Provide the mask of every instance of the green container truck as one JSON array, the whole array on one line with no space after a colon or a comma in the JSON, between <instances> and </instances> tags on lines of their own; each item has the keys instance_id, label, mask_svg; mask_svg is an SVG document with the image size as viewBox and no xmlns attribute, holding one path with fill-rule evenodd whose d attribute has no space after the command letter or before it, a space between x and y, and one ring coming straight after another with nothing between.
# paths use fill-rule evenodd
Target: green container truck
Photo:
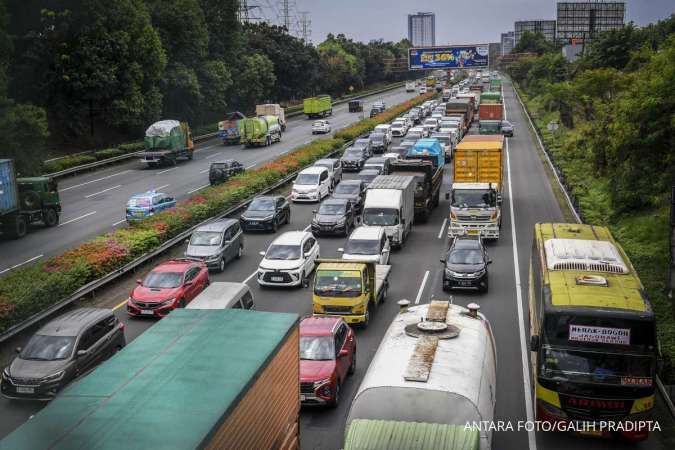
<instances>
[{"instance_id":1,"label":"green container truck","mask_svg":"<svg viewBox=\"0 0 675 450\"><path fill-rule=\"evenodd\" d=\"M332 114L332 100L330 96L326 95L320 95L320 96L308 98L304 99L303 106L303 111L310 119L313 118L324 117Z\"/></svg>"},{"instance_id":2,"label":"green container truck","mask_svg":"<svg viewBox=\"0 0 675 450\"><path fill-rule=\"evenodd\" d=\"M267 115L257 117L241 119L239 123L240 142L248 147L257 146L268 146L275 142L281 142L282 131L278 116Z\"/></svg>"},{"instance_id":3,"label":"green container truck","mask_svg":"<svg viewBox=\"0 0 675 450\"><path fill-rule=\"evenodd\" d=\"M176 120L164 120L155 123L149 127L146 131L144 140L145 150L139 154L141 161L145 163L150 167L156 167L160 165L175 165L178 159L193 160L194 144L189 125L185 122L180 122Z\"/></svg>"},{"instance_id":4,"label":"green container truck","mask_svg":"<svg viewBox=\"0 0 675 450\"><path fill-rule=\"evenodd\" d=\"M488 91L490 92L485 92L481 93L480 97L479 104L488 103L502 103L501 95L501 91Z\"/></svg>"},{"instance_id":5,"label":"green container truck","mask_svg":"<svg viewBox=\"0 0 675 450\"><path fill-rule=\"evenodd\" d=\"M490 82L490 91L501 91L501 88L502 84L501 79L491 79Z\"/></svg>"},{"instance_id":6,"label":"green container truck","mask_svg":"<svg viewBox=\"0 0 675 450\"><path fill-rule=\"evenodd\" d=\"M0 442L0 449L85 449L89 450L150 449L208 449L239 448L288 450L299 448L299 317L294 314L274 313L235 309L214 310L178 309L152 326L123 349L88 375L73 383L43 409Z\"/></svg>"}]
</instances>

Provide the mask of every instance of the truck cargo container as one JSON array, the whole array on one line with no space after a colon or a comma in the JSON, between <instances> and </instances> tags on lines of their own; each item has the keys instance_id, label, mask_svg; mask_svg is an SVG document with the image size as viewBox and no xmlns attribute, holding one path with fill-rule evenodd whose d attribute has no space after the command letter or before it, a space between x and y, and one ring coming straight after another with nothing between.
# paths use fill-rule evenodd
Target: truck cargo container
<instances>
[{"instance_id":1,"label":"truck cargo container","mask_svg":"<svg viewBox=\"0 0 675 450\"><path fill-rule=\"evenodd\" d=\"M241 143L247 146L268 146L275 142L280 142L282 134L281 127L277 116L262 116L258 117L243 119L239 121L239 130L241 137Z\"/></svg>"},{"instance_id":2,"label":"truck cargo container","mask_svg":"<svg viewBox=\"0 0 675 450\"><path fill-rule=\"evenodd\" d=\"M502 134L502 120L479 120L479 135L493 135Z\"/></svg>"},{"instance_id":3,"label":"truck cargo container","mask_svg":"<svg viewBox=\"0 0 675 450\"><path fill-rule=\"evenodd\" d=\"M451 98L446 104L446 114L448 115L456 113L460 114L464 114L464 128L468 130L470 128L473 118L474 110L472 100L471 98Z\"/></svg>"},{"instance_id":4,"label":"truck cargo container","mask_svg":"<svg viewBox=\"0 0 675 450\"><path fill-rule=\"evenodd\" d=\"M490 80L490 91L501 91L502 84L501 79L498 79L494 78Z\"/></svg>"},{"instance_id":5,"label":"truck cargo container","mask_svg":"<svg viewBox=\"0 0 675 450\"><path fill-rule=\"evenodd\" d=\"M58 226L61 207L57 184L52 177L39 177L17 178L14 166L14 161L9 159L0 159L0 234L12 238L19 238L25 236L31 223L42 222L46 227Z\"/></svg>"},{"instance_id":6,"label":"truck cargo container","mask_svg":"<svg viewBox=\"0 0 675 450\"><path fill-rule=\"evenodd\" d=\"M245 115L237 111L236 112L232 112L226 115L226 119L218 123L218 134L224 145L229 145L238 144L240 140L240 136L238 124L239 120L244 119Z\"/></svg>"},{"instance_id":7,"label":"truck cargo container","mask_svg":"<svg viewBox=\"0 0 675 450\"><path fill-rule=\"evenodd\" d=\"M303 104L303 111L310 119L313 118L324 117L332 114L332 100L330 96L326 95L320 95L322 96L313 97L304 99Z\"/></svg>"},{"instance_id":8,"label":"truck cargo container","mask_svg":"<svg viewBox=\"0 0 675 450\"><path fill-rule=\"evenodd\" d=\"M256 106L256 115L260 117L261 116L277 116L278 120L282 132L286 131L285 109L278 104L261 104Z\"/></svg>"},{"instance_id":9,"label":"truck cargo container","mask_svg":"<svg viewBox=\"0 0 675 450\"><path fill-rule=\"evenodd\" d=\"M485 92L481 93L480 97L479 104L488 103L502 103L501 94L501 92L497 92L489 91L490 92Z\"/></svg>"},{"instance_id":10,"label":"truck cargo container","mask_svg":"<svg viewBox=\"0 0 675 450\"><path fill-rule=\"evenodd\" d=\"M479 100L479 97L480 93L474 92L467 92L463 93L459 93L455 96L459 99L465 98L470 100L471 104L473 108L474 112L477 112Z\"/></svg>"},{"instance_id":11,"label":"truck cargo container","mask_svg":"<svg viewBox=\"0 0 675 450\"><path fill-rule=\"evenodd\" d=\"M164 120L155 123L149 127L146 131L144 140L145 150L139 154L141 161L145 163L150 167L156 167L159 165L175 165L178 159L182 159L193 160L194 145L190 128L187 122L180 122L176 120Z\"/></svg>"},{"instance_id":12,"label":"truck cargo container","mask_svg":"<svg viewBox=\"0 0 675 450\"><path fill-rule=\"evenodd\" d=\"M383 226L392 246L399 248L403 246L412 228L414 217L415 188L416 184L413 176L389 175L378 175L368 186L363 209L362 226Z\"/></svg>"},{"instance_id":13,"label":"truck cargo container","mask_svg":"<svg viewBox=\"0 0 675 450\"><path fill-rule=\"evenodd\" d=\"M503 120L503 103L488 103L480 102L478 116L479 121L488 120L496 120L500 121Z\"/></svg>"},{"instance_id":14,"label":"truck cargo container","mask_svg":"<svg viewBox=\"0 0 675 450\"><path fill-rule=\"evenodd\" d=\"M390 175L401 175L414 176L416 185L414 210L416 219L418 216L422 221L426 221L434 208L438 205L440 192L443 176L443 167L435 168L431 161L419 159L408 159L404 160L396 160L390 166Z\"/></svg>"},{"instance_id":15,"label":"truck cargo container","mask_svg":"<svg viewBox=\"0 0 675 450\"><path fill-rule=\"evenodd\" d=\"M43 409L4 439L0 445L4 449L124 449L128 448L147 449L299 449L299 318L296 314L273 313L234 309L208 310L178 309L151 327L123 349L92 372L69 387Z\"/></svg>"}]
</instances>

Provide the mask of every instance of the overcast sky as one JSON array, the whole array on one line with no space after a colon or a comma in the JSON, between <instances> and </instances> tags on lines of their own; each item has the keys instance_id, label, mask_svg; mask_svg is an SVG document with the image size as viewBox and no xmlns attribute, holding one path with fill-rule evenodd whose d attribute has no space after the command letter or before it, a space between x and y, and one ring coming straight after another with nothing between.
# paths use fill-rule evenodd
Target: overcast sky
<instances>
[{"instance_id":1,"label":"overcast sky","mask_svg":"<svg viewBox=\"0 0 675 450\"><path fill-rule=\"evenodd\" d=\"M500 33L514 29L514 20L555 19L557 2L553 0L425 0L406 1L398 0L295 0L297 11L308 11L312 22L312 41L317 44L323 41L329 31L335 34L342 33L356 40L367 41L380 38L390 41L397 41L407 36L407 15L419 11L428 11L436 13L436 45L499 42ZM626 22L633 21L640 26L667 17L675 11L675 2L671 0L626 0ZM249 0L249 4L255 3Z\"/></svg>"}]
</instances>

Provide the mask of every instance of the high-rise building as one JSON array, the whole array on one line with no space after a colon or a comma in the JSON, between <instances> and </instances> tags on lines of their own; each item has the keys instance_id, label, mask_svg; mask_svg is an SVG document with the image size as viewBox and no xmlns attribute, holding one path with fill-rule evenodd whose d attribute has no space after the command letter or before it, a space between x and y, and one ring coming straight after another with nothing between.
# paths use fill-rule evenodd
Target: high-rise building
<instances>
[{"instance_id":1,"label":"high-rise building","mask_svg":"<svg viewBox=\"0 0 675 450\"><path fill-rule=\"evenodd\" d=\"M495 43L488 43L488 51L489 55L488 59L489 61L489 65L492 69L496 64L501 53L501 43L497 42Z\"/></svg>"},{"instance_id":2,"label":"high-rise building","mask_svg":"<svg viewBox=\"0 0 675 450\"><path fill-rule=\"evenodd\" d=\"M625 2L611 2L597 1L595 2L557 2L557 30L556 35L558 40L564 43L586 43L592 40L599 33L619 29L624 26Z\"/></svg>"},{"instance_id":3,"label":"high-rise building","mask_svg":"<svg viewBox=\"0 0 675 450\"><path fill-rule=\"evenodd\" d=\"M516 46L520 40L524 32L541 33L547 41L554 42L556 37L556 20L529 20L525 21L516 21L514 24L514 37L515 35L514 46Z\"/></svg>"},{"instance_id":4,"label":"high-rise building","mask_svg":"<svg viewBox=\"0 0 675 450\"><path fill-rule=\"evenodd\" d=\"M408 14L408 38L412 44L413 47L418 47L435 46L435 14L431 12L419 12L416 14Z\"/></svg>"},{"instance_id":5,"label":"high-rise building","mask_svg":"<svg viewBox=\"0 0 675 450\"><path fill-rule=\"evenodd\" d=\"M501 33L501 56L507 55L512 52L514 45L515 35L514 31L509 31L505 33Z\"/></svg>"}]
</instances>

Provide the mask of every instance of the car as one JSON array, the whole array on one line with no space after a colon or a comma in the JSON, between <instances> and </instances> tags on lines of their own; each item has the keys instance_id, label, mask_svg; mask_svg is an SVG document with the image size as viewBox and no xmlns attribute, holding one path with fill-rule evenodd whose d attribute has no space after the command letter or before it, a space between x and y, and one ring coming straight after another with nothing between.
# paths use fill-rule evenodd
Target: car
<instances>
[{"instance_id":1,"label":"car","mask_svg":"<svg viewBox=\"0 0 675 450\"><path fill-rule=\"evenodd\" d=\"M357 176L361 180L367 185L374 180L377 176L381 174L381 172L379 168L371 168L369 169L363 169L359 172Z\"/></svg>"},{"instance_id":2,"label":"car","mask_svg":"<svg viewBox=\"0 0 675 450\"><path fill-rule=\"evenodd\" d=\"M492 262L489 258L486 250L480 238L471 236L458 236L453 241L445 257L441 262L444 266L443 277L443 290L458 289L473 289L483 292L488 292L488 265Z\"/></svg>"},{"instance_id":3,"label":"car","mask_svg":"<svg viewBox=\"0 0 675 450\"><path fill-rule=\"evenodd\" d=\"M354 100L349 101L348 108L349 112L362 112L364 103L362 99L356 99Z\"/></svg>"},{"instance_id":4,"label":"car","mask_svg":"<svg viewBox=\"0 0 675 450\"><path fill-rule=\"evenodd\" d=\"M331 158L324 158L326 159L321 159L315 162L313 165L327 168L331 179L331 187L333 188L341 181L342 177L343 171L341 163L339 159Z\"/></svg>"},{"instance_id":5,"label":"car","mask_svg":"<svg viewBox=\"0 0 675 450\"><path fill-rule=\"evenodd\" d=\"M259 264L257 275L258 284L262 287L275 286L279 287L308 286L310 275L315 268L317 259L320 254L320 247L318 242L311 232L305 231L295 231L284 233L275 239L266 250L259 253L263 258Z\"/></svg>"},{"instance_id":6,"label":"car","mask_svg":"<svg viewBox=\"0 0 675 450\"><path fill-rule=\"evenodd\" d=\"M371 143L369 138L358 138L360 139L356 139L352 145L352 147L361 148L363 148L365 152L366 158L373 156L373 152Z\"/></svg>"},{"instance_id":7,"label":"car","mask_svg":"<svg viewBox=\"0 0 675 450\"><path fill-rule=\"evenodd\" d=\"M133 195L128 201L126 205L126 221L129 223L136 222L152 216L156 213L176 207L176 200L164 193L158 192L152 190L141 194Z\"/></svg>"},{"instance_id":8,"label":"car","mask_svg":"<svg viewBox=\"0 0 675 450\"><path fill-rule=\"evenodd\" d=\"M439 126L439 120L435 118L431 117L432 118L427 118L423 123L423 125L424 129L428 130L427 135L427 136L434 132L438 130Z\"/></svg>"},{"instance_id":9,"label":"car","mask_svg":"<svg viewBox=\"0 0 675 450\"><path fill-rule=\"evenodd\" d=\"M76 378L87 373L100 363L125 347L126 342L123 323L119 321L111 309L99 308L77 308L61 315L42 326L29 340L25 346L16 348L17 354L12 361L3 371L0 386L0 390L5 397L11 399L26 399L47 401L52 399L65 387Z\"/></svg>"},{"instance_id":10,"label":"car","mask_svg":"<svg viewBox=\"0 0 675 450\"><path fill-rule=\"evenodd\" d=\"M361 211L365 197L367 186L362 180L354 179L345 180L337 186L332 194L332 198L349 200L352 204L357 212Z\"/></svg>"},{"instance_id":11,"label":"car","mask_svg":"<svg viewBox=\"0 0 675 450\"><path fill-rule=\"evenodd\" d=\"M342 252L342 259L347 260L367 261L385 265L389 264L391 248L390 242L386 234L384 227L376 226L371 226L367 227L361 226L354 229L348 239L344 248L338 248L338 252Z\"/></svg>"},{"instance_id":12,"label":"car","mask_svg":"<svg viewBox=\"0 0 675 450\"><path fill-rule=\"evenodd\" d=\"M402 159L401 155L398 153L393 152L389 152L382 155L382 158L388 161L386 164L390 166L392 162Z\"/></svg>"},{"instance_id":13,"label":"car","mask_svg":"<svg viewBox=\"0 0 675 450\"><path fill-rule=\"evenodd\" d=\"M272 196L259 196L254 198L239 218L241 227L246 232L255 230L276 232L280 225L290 223L291 215L291 210L290 205L285 197L280 195Z\"/></svg>"},{"instance_id":14,"label":"car","mask_svg":"<svg viewBox=\"0 0 675 450\"><path fill-rule=\"evenodd\" d=\"M408 151L408 147L399 145L398 146L394 146L389 149L389 152L398 155L400 159L405 159L407 155Z\"/></svg>"},{"instance_id":15,"label":"car","mask_svg":"<svg viewBox=\"0 0 675 450\"><path fill-rule=\"evenodd\" d=\"M401 121L403 121L408 129L410 129L413 125L412 120L408 117L404 115L405 116L400 116L395 119L394 122Z\"/></svg>"},{"instance_id":16,"label":"car","mask_svg":"<svg viewBox=\"0 0 675 450\"><path fill-rule=\"evenodd\" d=\"M165 261L159 264L142 279L137 279L137 286L131 291L126 305L127 313L133 317L144 317L159 318L164 317L175 309L184 307L210 284L208 268L203 261L185 258L179 258Z\"/></svg>"},{"instance_id":17,"label":"car","mask_svg":"<svg viewBox=\"0 0 675 450\"><path fill-rule=\"evenodd\" d=\"M385 136L385 140L387 143L387 145L391 144L392 140L391 125L389 124L380 124L375 127L373 131L375 133L383 133Z\"/></svg>"},{"instance_id":18,"label":"car","mask_svg":"<svg viewBox=\"0 0 675 450\"><path fill-rule=\"evenodd\" d=\"M227 181L228 179L245 171L244 166L236 160L231 159L217 162L211 162L209 170L209 181L211 185L219 184Z\"/></svg>"},{"instance_id":19,"label":"car","mask_svg":"<svg viewBox=\"0 0 675 450\"><path fill-rule=\"evenodd\" d=\"M400 121L396 122L393 122L391 126L392 136L397 137L404 137L407 133L407 127L404 122Z\"/></svg>"},{"instance_id":20,"label":"car","mask_svg":"<svg viewBox=\"0 0 675 450\"><path fill-rule=\"evenodd\" d=\"M332 407L338 406L341 397L340 391L346 377L353 374L356 369L356 337L353 331L341 317L315 316L310 316L302 319L299 326L300 380L300 400L302 405L328 405Z\"/></svg>"},{"instance_id":21,"label":"car","mask_svg":"<svg viewBox=\"0 0 675 450\"><path fill-rule=\"evenodd\" d=\"M384 175L389 174L390 168L390 162L387 158L381 157L374 157L367 160L364 165L364 170L369 169L374 169L379 170L379 174Z\"/></svg>"},{"instance_id":22,"label":"car","mask_svg":"<svg viewBox=\"0 0 675 450\"><path fill-rule=\"evenodd\" d=\"M427 93L427 89L426 86L420 86L419 91L419 93L420 95L425 94Z\"/></svg>"},{"instance_id":23,"label":"car","mask_svg":"<svg viewBox=\"0 0 675 450\"><path fill-rule=\"evenodd\" d=\"M318 202L330 194L332 186L330 176L327 168L319 166L311 166L301 171L297 176L293 183L291 194L291 198L293 202L309 201L310 202Z\"/></svg>"},{"instance_id":24,"label":"car","mask_svg":"<svg viewBox=\"0 0 675 450\"><path fill-rule=\"evenodd\" d=\"M347 148L344 153L340 159L342 167L344 171L360 171L366 159L367 159L365 150L362 148L357 148L352 146Z\"/></svg>"},{"instance_id":25,"label":"car","mask_svg":"<svg viewBox=\"0 0 675 450\"><path fill-rule=\"evenodd\" d=\"M514 133L514 128L513 126L510 122L506 121L502 121L501 127L501 131L503 135L509 137L513 137Z\"/></svg>"},{"instance_id":26,"label":"car","mask_svg":"<svg viewBox=\"0 0 675 450\"><path fill-rule=\"evenodd\" d=\"M439 141L444 149L445 159L446 164L451 161L453 157L453 153L455 145L452 135L447 133L435 132L430 137Z\"/></svg>"},{"instance_id":27,"label":"car","mask_svg":"<svg viewBox=\"0 0 675 450\"><path fill-rule=\"evenodd\" d=\"M402 156L403 160L404 159L406 158L409 151L410 147L414 146L418 139L417 137L414 139L407 139L403 141L399 144L399 148L401 148L405 149L405 151Z\"/></svg>"},{"instance_id":28,"label":"car","mask_svg":"<svg viewBox=\"0 0 675 450\"><path fill-rule=\"evenodd\" d=\"M330 198L323 201L318 210L313 211L314 215L311 222L311 229L313 234L317 236L327 234L335 235L337 234L347 236L356 225L356 213L355 208L349 199L339 198Z\"/></svg>"},{"instance_id":29,"label":"car","mask_svg":"<svg viewBox=\"0 0 675 450\"><path fill-rule=\"evenodd\" d=\"M184 254L184 257L198 259L204 261L208 268L223 272L227 263L235 259L239 259L242 255L244 247L244 237L239 221L235 219L229 219L225 218L210 222L206 224L198 226L192 233L186 250Z\"/></svg>"},{"instance_id":30,"label":"car","mask_svg":"<svg viewBox=\"0 0 675 450\"><path fill-rule=\"evenodd\" d=\"M312 125L312 134L323 134L330 133L331 131L331 126L328 120L316 120Z\"/></svg>"},{"instance_id":31,"label":"car","mask_svg":"<svg viewBox=\"0 0 675 450\"><path fill-rule=\"evenodd\" d=\"M370 142L373 153L385 153L388 147L388 143L386 137L384 133L372 132L369 137Z\"/></svg>"},{"instance_id":32,"label":"car","mask_svg":"<svg viewBox=\"0 0 675 450\"><path fill-rule=\"evenodd\" d=\"M416 139L420 138L415 136L419 136L423 138L428 137L429 133L428 129L422 126L418 127L415 127L411 128L407 137L407 139Z\"/></svg>"}]
</instances>

